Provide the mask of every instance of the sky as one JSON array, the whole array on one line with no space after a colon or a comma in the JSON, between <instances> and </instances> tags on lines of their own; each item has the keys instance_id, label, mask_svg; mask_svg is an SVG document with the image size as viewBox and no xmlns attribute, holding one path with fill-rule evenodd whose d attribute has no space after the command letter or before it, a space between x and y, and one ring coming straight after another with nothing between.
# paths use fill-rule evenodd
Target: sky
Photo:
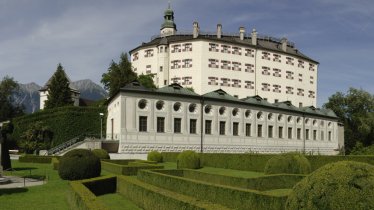
<instances>
[{"instance_id":1,"label":"sky","mask_svg":"<svg viewBox=\"0 0 374 210\"><path fill-rule=\"evenodd\" d=\"M106 72L112 60L118 62L121 52L127 52L144 42L149 42L152 35L158 35L163 21L163 13L168 5L168 0L67 0L60 1L41 0L0 0L0 79L7 75L23 84L33 82L43 86L55 71L59 62L72 80L90 79L100 85L101 75ZM198 20L201 31L215 31L218 23L222 24L223 32L238 32L239 26L244 26L249 33L254 27L259 34L267 35L280 38L287 37L289 41L294 42L297 49L309 57L320 62L318 73L318 88L317 105L322 106L330 96L338 91L345 92L351 87L364 89L373 95L374 88L374 0L366 0L264 0L172 0L171 4L175 17L178 31L192 31L192 23Z\"/></svg>"}]
</instances>

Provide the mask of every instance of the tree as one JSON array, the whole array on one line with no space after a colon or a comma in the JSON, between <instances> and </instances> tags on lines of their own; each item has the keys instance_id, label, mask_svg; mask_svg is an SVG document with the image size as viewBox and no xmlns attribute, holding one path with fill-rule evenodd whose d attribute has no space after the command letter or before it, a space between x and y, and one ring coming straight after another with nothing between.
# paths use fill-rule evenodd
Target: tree
<instances>
[{"instance_id":1,"label":"tree","mask_svg":"<svg viewBox=\"0 0 374 210\"><path fill-rule=\"evenodd\" d=\"M15 104L12 95L17 93L18 89L19 91L19 86L17 82L12 78L7 76L5 76L0 83L0 122L8 120L12 118L23 114L23 109L21 105Z\"/></svg>"},{"instance_id":2,"label":"tree","mask_svg":"<svg viewBox=\"0 0 374 210\"><path fill-rule=\"evenodd\" d=\"M1 148L1 164L4 170L12 168L11 167L11 162L9 152L9 148L8 146L10 142L9 141L9 135L13 133L14 127L12 123L10 122L8 123L7 123L1 128L0 137L0 143L2 143Z\"/></svg>"},{"instance_id":3,"label":"tree","mask_svg":"<svg viewBox=\"0 0 374 210\"><path fill-rule=\"evenodd\" d=\"M128 59L128 57L127 53L122 53L120 57L120 61L118 64L112 60L112 61L109 68L108 67L108 72L103 74L102 77L101 82L104 86L105 89L109 91L109 96L113 96L119 89L128 83L133 81L133 80L137 79L137 75L132 69L131 63Z\"/></svg>"},{"instance_id":4,"label":"tree","mask_svg":"<svg viewBox=\"0 0 374 210\"><path fill-rule=\"evenodd\" d=\"M154 76L154 74L146 74L148 75L141 74L140 76L139 74L138 80L144 87L153 89L156 88L156 87L153 80Z\"/></svg>"},{"instance_id":5,"label":"tree","mask_svg":"<svg viewBox=\"0 0 374 210\"><path fill-rule=\"evenodd\" d=\"M61 64L59 63L56 71L52 77L50 82L48 85L48 94L47 99L45 103L45 108L48 109L65 106L72 105L73 105L73 102L71 94L71 90L69 85L70 83Z\"/></svg>"},{"instance_id":6,"label":"tree","mask_svg":"<svg viewBox=\"0 0 374 210\"><path fill-rule=\"evenodd\" d=\"M346 94L339 92L336 93L330 97L328 102L324 104L324 108L332 109L344 124L345 134L345 148L347 152L350 152L354 146L358 143L362 143L364 146L368 146L374 144L374 95L371 94L361 89L350 88Z\"/></svg>"},{"instance_id":7,"label":"tree","mask_svg":"<svg viewBox=\"0 0 374 210\"><path fill-rule=\"evenodd\" d=\"M49 147L51 142L52 137L52 133L48 127L42 124L44 123L41 122L36 122L29 127L28 130L25 131L21 137L21 141L19 145L24 151L25 153L30 154L37 150L50 148Z\"/></svg>"}]
</instances>

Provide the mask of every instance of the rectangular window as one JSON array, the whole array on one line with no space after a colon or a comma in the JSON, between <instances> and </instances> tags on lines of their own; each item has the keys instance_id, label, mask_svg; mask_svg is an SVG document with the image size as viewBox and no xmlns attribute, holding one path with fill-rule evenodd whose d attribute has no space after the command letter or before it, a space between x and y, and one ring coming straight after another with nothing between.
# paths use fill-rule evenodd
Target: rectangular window
<instances>
[{"instance_id":1,"label":"rectangular window","mask_svg":"<svg viewBox=\"0 0 374 210\"><path fill-rule=\"evenodd\" d=\"M274 126L270 125L268 127L268 138L273 138L273 127Z\"/></svg>"},{"instance_id":2,"label":"rectangular window","mask_svg":"<svg viewBox=\"0 0 374 210\"><path fill-rule=\"evenodd\" d=\"M160 72L163 72L163 66L160 66Z\"/></svg>"},{"instance_id":3,"label":"rectangular window","mask_svg":"<svg viewBox=\"0 0 374 210\"><path fill-rule=\"evenodd\" d=\"M306 129L305 132L305 139L308 140L309 140L309 129Z\"/></svg>"},{"instance_id":4,"label":"rectangular window","mask_svg":"<svg viewBox=\"0 0 374 210\"><path fill-rule=\"evenodd\" d=\"M151 50L145 50L145 55L143 56L148 57L152 57L153 55L153 49L149 49Z\"/></svg>"},{"instance_id":5,"label":"rectangular window","mask_svg":"<svg viewBox=\"0 0 374 210\"><path fill-rule=\"evenodd\" d=\"M292 127L288 127L288 139L292 139Z\"/></svg>"},{"instance_id":6,"label":"rectangular window","mask_svg":"<svg viewBox=\"0 0 374 210\"><path fill-rule=\"evenodd\" d=\"M174 118L174 133L181 133L181 118Z\"/></svg>"},{"instance_id":7,"label":"rectangular window","mask_svg":"<svg viewBox=\"0 0 374 210\"><path fill-rule=\"evenodd\" d=\"M301 138L301 128L297 128L297 139L300 140Z\"/></svg>"},{"instance_id":8,"label":"rectangular window","mask_svg":"<svg viewBox=\"0 0 374 210\"><path fill-rule=\"evenodd\" d=\"M139 116L139 132L147 132L147 116Z\"/></svg>"},{"instance_id":9,"label":"rectangular window","mask_svg":"<svg viewBox=\"0 0 374 210\"><path fill-rule=\"evenodd\" d=\"M233 125L233 136L238 136L238 132L239 124L238 122L234 122Z\"/></svg>"},{"instance_id":10,"label":"rectangular window","mask_svg":"<svg viewBox=\"0 0 374 210\"><path fill-rule=\"evenodd\" d=\"M220 135L225 135L225 122L224 121L220 121L219 127L219 131Z\"/></svg>"},{"instance_id":11,"label":"rectangular window","mask_svg":"<svg viewBox=\"0 0 374 210\"><path fill-rule=\"evenodd\" d=\"M205 134L212 134L211 130L212 126L212 120L205 120Z\"/></svg>"},{"instance_id":12,"label":"rectangular window","mask_svg":"<svg viewBox=\"0 0 374 210\"><path fill-rule=\"evenodd\" d=\"M258 137L262 137L262 125L258 125L257 131Z\"/></svg>"},{"instance_id":13,"label":"rectangular window","mask_svg":"<svg viewBox=\"0 0 374 210\"><path fill-rule=\"evenodd\" d=\"M315 130L313 130L313 140L316 140L317 138L317 131Z\"/></svg>"},{"instance_id":14,"label":"rectangular window","mask_svg":"<svg viewBox=\"0 0 374 210\"><path fill-rule=\"evenodd\" d=\"M208 62L208 67L213 68L219 68L219 60L215 59L210 59L208 60L209 64Z\"/></svg>"},{"instance_id":15,"label":"rectangular window","mask_svg":"<svg viewBox=\"0 0 374 210\"><path fill-rule=\"evenodd\" d=\"M196 134L197 133L196 130L197 124L197 120L195 119L190 119L190 133L192 134Z\"/></svg>"},{"instance_id":16,"label":"rectangular window","mask_svg":"<svg viewBox=\"0 0 374 210\"><path fill-rule=\"evenodd\" d=\"M184 47L182 51L184 52L188 51L192 51L192 43L187 43L183 45Z\"/></svg>"},{"instance_id":17,"label":"rectangular window","mask_svg":"<svg viewBox=\"0 0 374 210\"><path fill-rule=\"evenodd\" d=\"M163 117L157 117L157 132L160 133L164 133L165 131L165 118Z\"/></svg>"},{"instance_id":18,"label":"rectangular window","mask_svg":"<svg viewBox=\"0 0 374 210\"><path fill-rule=\"evenodd\" d=\"M251 136L251 124L250 123L246 123L245 132L246 132L246 136L249 136L247 137Z\"/></svg>"},{"instance_id":19,"label":"rectangular window","mask_svg":"<svg viewBox=\"0 0 374 210\"><path fill-rule=\"evenodd\" d=\"M218 44L210 43L209 44L209 51L218 52L219 51L218 46Z\"/></svg>"},{"instance_id":20,"label":"rectangular window","mask_svg":"<svg viewBox=\"0 0 374 210\"><path fill-rule=\"evenodd\" d=\"M231 47L227 45L221 45L222 49L221 52L224 53L230 53L230 49Z\"/></svg>"},{"instance_id":21,"label":"rectangular window","mask_svg":"<svg viewBox=\"0 0 374 210\"><path fill-rule=\"evenodd\" d=\"M283 138L283 126L279 126L278 129L278 138Z\"/></svg>"},{"instance_id":22,"label":"rectangular window","mask_svg":"<svg viewBox=\"0 0 374 210\"><path fill-rule=\"evenodd\" d=\"M151 65L146 65L146 74L151 74Z\"/></svg>"},{"instance_id":23,"label":"rectangular window","mask_svg":"<svg viewBox=\"0 0 374 210\"><path fill-rule=\"evenodd\" d=\"M321 139L323 142L324 138L324 131L321 131Z\"/></svg>"},{"instance_id":24,"label":"rectangular window","mask_svg":"<svg viewBox=\"0 0 374 210\"><path fill-rule=\"evenodd\" d=\"M172 48L171 53L180 52L181 52L181 48L180 44L176 44L178 45L172 45L171 48Z\"/></svg>"},{"instance_id":25,"label":"rectangular window","mask_svg":"<svg viewBox=\"0 0 374 210\"><path fill-rule=\"evenodd\" d=\"M252 57L254 57L254 50L252 49L245 49L245 56Z\"/></svg>"},{"instance_id":26,"label":"rectangular window","mask_svg":"<svg viewBox=\"0 0 374 210\"><path fill-rule=\"evenodd\" d=\"M332 138L332 134L330 130L328 133L328 139L330 142Z\"/></svg>"},{"instance_id":27,"label":"rectangular window","mask_svg":"<svg viewBox=\"0 0 374 210\"><path fill-rule=\"evenodd\" d=\"M252 81L244 81L245 83L245 88L248 89L254 89L254 82Z\"/></svg>"}]
</instances>

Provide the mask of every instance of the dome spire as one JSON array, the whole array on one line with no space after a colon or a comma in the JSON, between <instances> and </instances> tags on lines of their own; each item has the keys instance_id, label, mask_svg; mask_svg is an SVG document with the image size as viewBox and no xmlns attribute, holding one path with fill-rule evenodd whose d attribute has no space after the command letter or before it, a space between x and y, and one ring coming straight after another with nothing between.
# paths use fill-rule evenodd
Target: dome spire
<instances>
[{"instance_id":1,"label":"dome spire","mask_svg":"<svg viewBox=\"0 0 374 210\"><path fill-rule=\"evenodd\" d=\"M174 35L177 30L176 28L176 24L174 22L174 13L172 9L171 8L171 4L169 0L168 2L168 8L165 10L164 15L164 22L161 26L161 36L165 36Z\"/></svg>"}]
</instances>

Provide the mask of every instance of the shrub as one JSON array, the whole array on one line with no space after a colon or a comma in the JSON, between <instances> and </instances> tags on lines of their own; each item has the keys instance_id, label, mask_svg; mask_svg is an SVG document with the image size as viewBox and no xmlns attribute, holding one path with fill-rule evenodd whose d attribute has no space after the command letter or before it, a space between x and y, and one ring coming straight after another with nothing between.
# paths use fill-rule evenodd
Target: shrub
<instances>
[{"instance_id":1,"label":"shrub","mask_svg":"<svg viewBox=\"0 0 374 210\"><path fill-rule=\"evenodd\" d=\"M77 149L70 151L61 157L59 162L59 175L62 179L69 180L75 180L91 178L99 176L101 172L101 168L100 159L94 155L91 151L84 149Z\"/></svg>"},{"instance_id":2,"label":"shrub","mask_svg":"<svg viewBox=\"0 0 374 210\"><path fill-rule=\"evenodd\" d=\"M103 149L96 149L92 150L92 153L96 156L101 160L102 159L110 159L110 157L107 151Z\"/></svg>"},{"instance_id":3,"label":"shrub","mask_svg":"<svg viewBox=\"0 0 374 210\"><path fill-rule=\"evenodd\" d=\"M148 161L162 162L162 156L160 152L156 151L152 151L148 153L147 158Z\"/></svg>"},{"instance_id":4,"label":"shrub","mask_svg":"<svg viewBox=\"0 0 374 210\"><path fill-rule=\"evenodd\" d=\"M311 171L311 166L307 158L301 154L299 153L285 153L273 157L269 159L265 166L264 173L267 174L278 174L282 173L293 174L309 174Z\"/></svg>"},{"instance_id":5,"label":"shrub","mask_svg":"<svg viewBox=\"0 0 374 210\"><path fill-rule=\"evenodd\" d=\"M314 172L295 185L286 202L286 209L292 210L297 209L322 209L326 210L339 209L374 209L374 166L364 163L349 161L339 161L341 162L332 163L324 166Z\"/></svg>"},{"instance_id":6,"label":"shrub","mask_svg":"<svg viewBox=\"0 0 374 210\"><path fill-rule=\"evenodd\" d=\"M177 167L179 168L183 168L196 169L200 168L200 159L199 154L196 153L196 152L189 150L188 150L180 153L177 158Z\"/></svg>"}]
</instances>

